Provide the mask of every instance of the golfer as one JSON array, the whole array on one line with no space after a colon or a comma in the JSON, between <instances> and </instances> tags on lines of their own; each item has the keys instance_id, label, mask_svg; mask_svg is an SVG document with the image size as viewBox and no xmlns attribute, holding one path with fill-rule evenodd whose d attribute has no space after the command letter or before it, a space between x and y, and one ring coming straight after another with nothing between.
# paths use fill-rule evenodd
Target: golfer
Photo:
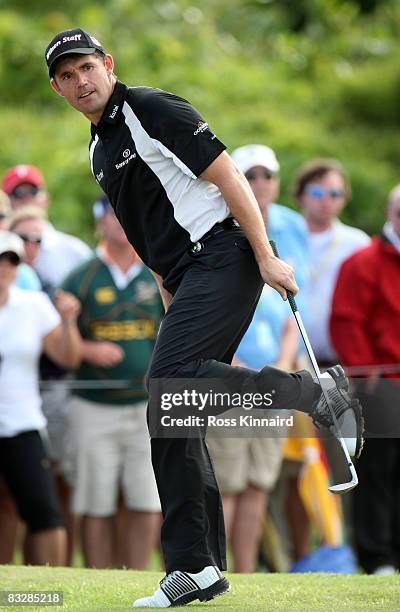
<instances>
[{"instance_id":1,"label":"golfer","mask_svg":"<svg viewBox=\"0 0 400 612\"><path fill-rule=\"evenodd\" d=\"M291 267L274 256L269 245L261 213L247 181L226 152L224 146L197 111L183 98L159 89L126 86L113 74L113 59L96 38L78 28L57 34L46 48L45 55L52 88L91 122L90 163L97 182L108 196L130 241L143 261L154 272L166 310L149 369L149 379L215 379L265 392L276 390L274 408L300 409L310 414L315 422L334 430L331 414L317 383L308 372L287 373L267 366L259 372L230 366L233 355L250 322L264 283L270 284L286 300L288 290L296 293L297 287ZM167 574L153 595L137 600L134 607L167 607L186 604L196 599L206 601L229 590L229 584L220 571L226 569L225 537L221 500L204 438L200 435L185 437L151 437L152 461L163 511L162 544ZM350 453L356 455L361 444L360 412L356 403L350 404L345 376L340 366L334 366L326 376L337 418L353 422L353 434L348 439ZM152 406L152 389L150 384L150 411Z\"/></svg>"}]
</instances>

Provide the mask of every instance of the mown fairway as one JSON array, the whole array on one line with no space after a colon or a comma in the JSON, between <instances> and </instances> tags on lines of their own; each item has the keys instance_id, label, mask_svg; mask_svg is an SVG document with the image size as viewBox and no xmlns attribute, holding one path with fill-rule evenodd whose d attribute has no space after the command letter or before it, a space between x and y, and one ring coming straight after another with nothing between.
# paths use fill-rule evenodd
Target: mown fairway
<instances>
[{"instance_id":1,"label":"mown fairway","mask_svg":"<svg viewBox=\"0 0 400 612\"><path fill-rule=\"evenodd\" d=\"M238 575L230 574L229 578L232 586L231 592L206 604L196 602L189 604L191 608L206 610L252 610L281 612L286 611L358 611L375 610L400 611L400 576L390 577L351 576L320 574L264 574ZM62 607L53 606L45 608L34 606L23 606L22 610L83 611L126 611L130 609L135 598L152 593L162 574L154 572L138 572L127 570L97 570L16 566L0 566L0 590L44 591L55 590L64 592L64 603ZM15 609L16 606L6 608L0 605L0 609Z\"/></svg>"}]
</instances>

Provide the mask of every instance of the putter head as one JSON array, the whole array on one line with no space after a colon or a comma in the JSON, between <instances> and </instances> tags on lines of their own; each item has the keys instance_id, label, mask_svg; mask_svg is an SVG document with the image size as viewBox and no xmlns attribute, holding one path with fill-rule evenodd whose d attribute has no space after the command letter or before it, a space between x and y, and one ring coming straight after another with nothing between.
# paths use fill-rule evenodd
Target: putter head
<instances>
[{"instance_id":1,"label":"putter head","mask_svg":"<svg viewBox=\"0 0 400 612\"><path fill-rule=\"evenodd\" d=\"M352 462L349 460L348 465L352 477L350 481L345 483L338 484L328 487L329 491L335 494L343 494L348 492L356 487L358 483L358 479L356 471Z\"/></svg>"},{"instance_id":2,"label":"putter head","mask_svg":"<svg viewBox=\"0 0 400 612\"><path fill-rule=\"evenodd\" d=\"M334 485L328 487L329 491L330 491L335 494L344 494L350 491L356 487L358 483L358 479L357 478L355 482L351 481L347 483L345 483Z\"/></svg>"}]
</instances>

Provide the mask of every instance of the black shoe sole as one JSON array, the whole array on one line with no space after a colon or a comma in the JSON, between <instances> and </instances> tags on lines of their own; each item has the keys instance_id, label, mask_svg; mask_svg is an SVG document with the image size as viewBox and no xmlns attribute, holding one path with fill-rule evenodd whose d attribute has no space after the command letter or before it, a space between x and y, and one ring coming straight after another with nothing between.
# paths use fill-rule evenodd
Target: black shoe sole
<instances>
[{"instance_id":1,"label":"black shoe sole","mask_svg":"<svg viewBox=\"0 0 400 612\"><path fill-rule=\"evenodd\" d=\"M230 590L230 586L229 582L225 578L221 578L221 579L214 583L209 587L205 589L199 589L197 590L182 596L173 602L170 607L180 607L188 604L198 599L202 602L210 601L216 597L224 594Z\"/></svg>"},{"instance_id":2,"label":"black shoe sole","mask_svg":"<svg viewBox=\"0 0 400 612\"><path fill-rule=\"evenodd\" d=\"M206 589L202 590L202 594L197 598L201 601L207 601L211 600L216 597L224 594L230 590L230 584L224 577L217 582L212 585Z\"/></svg>"},{"instance_id":3,"label":"black shoe sole","mask_svg":"<svg viewBox=\"0 0 400 612\"><path fill-rule=\"evenodd\" d=\"M363 449L364 443L364 419L362 413L362 407L358 399L352 399L351 406L354 412L356 417L357 435L356 449L355 450L354 458L357 459L359 458Z\"/></svg>"}]
</instances>

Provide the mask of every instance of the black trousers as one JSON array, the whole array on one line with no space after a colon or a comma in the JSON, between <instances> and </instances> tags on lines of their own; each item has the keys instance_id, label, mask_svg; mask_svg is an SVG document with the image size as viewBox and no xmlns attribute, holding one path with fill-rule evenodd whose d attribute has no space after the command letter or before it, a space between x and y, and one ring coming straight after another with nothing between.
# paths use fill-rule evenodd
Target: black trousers
<instances>
[{"instance_id":1,"label":"black trousers","mask_svg":"<svg viewBox=\"0 0 400 612\"><path fill-rule=\"evenodd\" d=\"M263 284L251 247L241 231L237 229L223 232L207 240L198 253L186 254L169 276L165 287L175 295L163 320L149 369L149 379L172 378L201 378L228 379L237 385L256 384L258 389L269 391L273 386L276 390L275 408L288 409L311 406L314 392L313 378L306 372L291 374L272 368L265 368L259 373L249 369L230 366L232 358L252 318ZM203 436L179 438L151 438L152 461L160 497L164 521L161 533L161 538L167 573L177 569L194 572L208 565L216 565L222 570L226 569L226 545L221 498L208 451Z\"/></svg>"},{"instance_id":2,"label":"black trousers","mask_svg":"<svg viewBox=\"0 0 400 612\"><path fill-rule=\"evenodd\" d=\"M367 439L361 456L356 465L360 484L353 490L353 518L354 542L360 565L366 573L371 573L380 566L392 565L400 570L400 454L399 423L400 389L398 382L387 379L381 379L373 391L368 393L368 382L358 381L357 395L360 399L363 409ZM384 434L393 436L386 438Z\"/></svg>"},{"instance_id":3,"label":"black trousers","mask_svg":"<svg viewBox=\"0 0 400 612\"><path fill-rule=\"evenodd\" d=\"M358 472L359 484L353 493L354 531L355 546L360 564L366 573L371 573L380 566L392 565L400 570L400 440L396 438L388 439L378 439L368 438L365 443L365 447L356 467Z\"/></svg>"}]
</instances>

